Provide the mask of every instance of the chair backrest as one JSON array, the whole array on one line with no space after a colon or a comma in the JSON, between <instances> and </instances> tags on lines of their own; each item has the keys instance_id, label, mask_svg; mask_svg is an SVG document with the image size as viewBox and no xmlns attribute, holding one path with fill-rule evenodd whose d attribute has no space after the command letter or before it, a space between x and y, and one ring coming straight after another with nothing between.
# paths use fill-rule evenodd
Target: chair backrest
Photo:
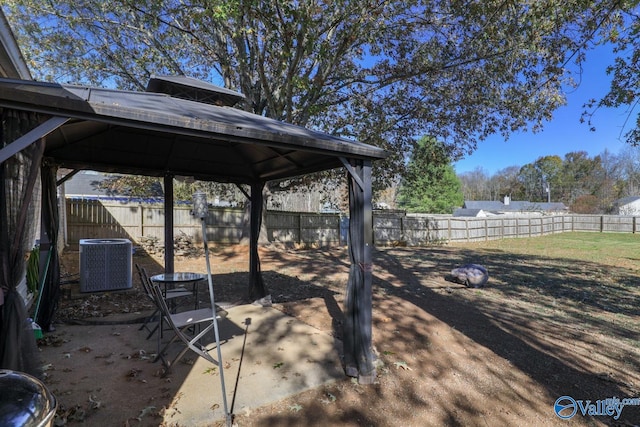
<instances>
[{"instance_id":1,"label":"chair backrest","mask_svg":"<svg viewBox=\"0 0 640 427\"><path fill-rule=\"evenodd\" d=\"M175 322L170 312L159 285L155 283L151 282L151 287L154 298L163 318L175 333L175 339L180 339L186 347L175 357L173 361L164 365L168 368L174 364L189 350L190 350L217 366L219 366L219 361L209 354L209 351L205 345L199 344L199 341L210 331L214 329L215 321L211 314L205 313L209 310L203 309L195 310L179 313L183 314L187 313L190 318L189 324L179 327ZM188 330L188 326L197 324L205 324L206 326L200 329L199 332L192 336L187 335L184 331ZM163 353L164 349L159 351L159 355ZM164 346L166 348L173 340ZM227 312L224 312L225 317Z\"/></svg>"},{"instance_id":2,"label":"chair backrest","mask_svg":"<svg viewBox=\"0 0 640 427\"><path fill-rule=\"evenodd\" d=\"M145 268L136 263L135 266L139 274L140 280L142 284L144 290L146 294L152 301L156 302L153 294L151 286L151 282Z\"/></svg>"},{"instance_id":3,"label":"chair backrest","mask_svg":"<svg viewBox=\"0 0 640 427\"><path fill-rule=\"evenodd\" d=\"M151 297L153 298L154 302L160 311L161 316L163 316L169 325L180 338L184 340L183 335L177 326L176 326L171 317L171 313L164 297L161 289L159 285L150 281L148 281L151 293Z\"/></svg>"}]
</instances>

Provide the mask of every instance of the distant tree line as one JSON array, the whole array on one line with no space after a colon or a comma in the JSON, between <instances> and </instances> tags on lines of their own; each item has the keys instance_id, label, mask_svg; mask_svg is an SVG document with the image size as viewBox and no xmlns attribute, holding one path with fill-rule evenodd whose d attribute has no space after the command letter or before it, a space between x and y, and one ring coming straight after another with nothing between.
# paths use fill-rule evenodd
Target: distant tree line
<instances>
[{"instance_id":1,"label":"distant tree line","mask_svg":"<svg viewBox=\"0 0 640 427\"><path fill-rule=\"evenodd\" d=\"M585 151L568 152L563 158L556 155L543 156L534 161L523 166L510 166L491 175L483 167L459 175L465 200L502 200L507 194L513 200L527 200L535 202L561 202L567 205L572 212L591 214L612 213L613 202L620 198L640 195L640 148L628 145L616 155L607 150L591 158Z\"/></svg>"}]
</instances>

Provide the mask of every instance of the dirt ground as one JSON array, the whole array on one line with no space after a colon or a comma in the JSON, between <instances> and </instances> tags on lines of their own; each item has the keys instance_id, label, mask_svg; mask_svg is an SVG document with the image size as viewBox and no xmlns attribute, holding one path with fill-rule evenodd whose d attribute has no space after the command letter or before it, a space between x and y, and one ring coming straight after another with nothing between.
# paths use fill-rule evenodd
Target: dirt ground
<instances>
[{"instance_id":1,"label":"dirt ground","mask_svg":"<svg viewBox=\"0 0 640 427\"><path fill-rule=\"evenodd\" d=\"M440 246L425 248L378 248L374 250L374 280L373 341L379 360L377 384L361 385L349 378L234 417L237 426L330 426L469 426L640 425L640 406L625 406L618 420L610 416L584 416L579 412L571 420L562 420L554 414L554 402L563 395L591 402L612 397L625 398L640 397L640 363L638 291L640 272L636 269L538 257L516 256L475 249ZM101 349L98 337L65 337L63 324L113 324L113 334L119 334L116 318L144 312L150 308L135 276L134 289L124 292L74 295L66 284L57 317L61 330L46 334L40 345L44 361L67 357L78 361L76 366L62 371L49 361L46 381L60 402L57 425L95 425L98 412L115 426L160 425L178 386L159 374L157 364L148 363L148 349L129 348L124 341L122 349ZM298 249L269 247L261 249L261 265L276 308L340 339L342 307L348 271L348 255L345 248ZM213 248L211 256L217 301L238 302L246 292L248 261L246 246ZM487 266L491 276L487 288L473 289L444 280L450 269L470 261ZM73 282L77 278L78 252L66 251L62 261L63 281ZM202 257L177 257L175 271L207 271ZM162 258L137 252L133 262L145 265L151 274L162 272ZM117 374L104 380L105 368L123 360L129 361ZM78 391L79 384L94 378L100 383Z\"/></svg>"}]
</instances>

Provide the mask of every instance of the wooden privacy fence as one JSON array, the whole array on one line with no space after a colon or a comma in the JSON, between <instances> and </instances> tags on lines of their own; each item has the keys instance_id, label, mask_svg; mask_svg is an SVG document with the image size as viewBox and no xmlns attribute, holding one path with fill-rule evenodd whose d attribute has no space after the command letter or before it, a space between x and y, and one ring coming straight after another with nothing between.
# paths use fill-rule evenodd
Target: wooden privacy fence
<instances>
[{"instance_id":1,"label":"wooden privacy fence","mask_svg":"<svg viewBox=\"0 0 640 427\"><path fill-rule=\"evenodd\" d=\"M412 214L396 211L374 211L374 243L379 245L402 244L413 246L445 242L481 241L508 238L530 237L556 233L576 231L613 232L636 233L638 225L638 216L592 215L550 215L544 216L529 214L510 216L479 218L456 217L440 215ZM146 204L77 199L68 199L66 203L66 227L67 245L78 245L79 239L127 238L137 243L141 237L151 237L163 241L164 211L162 204ZM268 211L266 215L266 227L269 241L327 245L346 244L348 231L348 218L336 213L309 213ZM225 208L211 208L205 221L207 225L207 238L210 242L227 243L238 243L242 236L245 212L241 209ZM191 205L174 207L174 234L178 236L183 234L198 242L202 241L202 230L200 221L190 215Z\"/></svg>"},{"instance_id":2,"label":"wooden privacy fence","mask_svg":"<svg viewBox=\"0 0 640 427\"><path fill-rule=\"evenodd\" d=\"M164 208L162 204L123 203L108 201L80 199L66 199L66 227L67 245L78 245L80 239L126 238L136 242L142 237L164 240ZM332 245L346 242L345 218L337 214L324 214L268 211L266 217L266 226L269 240L276 242L315 243L323 245ZM228 208L210 208L206 222L207 241L222 243L238 243L242 236L245 223L245 213L242 209ZM174 206L174 235L179 236L184 234L198 242L202 242L202 228L200 220L191 216L191 205Z\"/></svg>"}]
</instances>

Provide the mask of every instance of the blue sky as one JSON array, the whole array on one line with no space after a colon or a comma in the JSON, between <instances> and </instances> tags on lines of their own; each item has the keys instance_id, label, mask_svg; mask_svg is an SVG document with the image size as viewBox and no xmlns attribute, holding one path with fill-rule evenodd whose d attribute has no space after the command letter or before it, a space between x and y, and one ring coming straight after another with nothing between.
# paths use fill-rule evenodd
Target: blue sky
<instances>
[{"instance_id":1,"label":"blue sky","mask_svg":"<svg viewBox=\"0 0 640 427\"><path fill-rule=\"evenodd\" d=\"M497 135L479 143L476 152L453 164L458 174L474 170L480 166L490 175L500 170L513 165L522 166L546 155L558 155L563 159L565 154L574 151L585 151L592 157L601 153L606 149L615 154L626 145L622 141L624 134L630 130L629 125L622 129L628 117L627 108L611 109L600 108L594 117L595 132L590 132L588 124L579 122L584 104L591 98L600 99L608 90L611 79L606 73L606 67L614 62L610 47L604 46L588 53L586 62L583 67L582 81L579 87L570 91L567 95L567 104L556 111L552 120L544 124L544 130L537 133L525 132L514 134L506 142L501 136ZM631 121L635 121L634 115Z\"/></svg>"}]
</instances>

